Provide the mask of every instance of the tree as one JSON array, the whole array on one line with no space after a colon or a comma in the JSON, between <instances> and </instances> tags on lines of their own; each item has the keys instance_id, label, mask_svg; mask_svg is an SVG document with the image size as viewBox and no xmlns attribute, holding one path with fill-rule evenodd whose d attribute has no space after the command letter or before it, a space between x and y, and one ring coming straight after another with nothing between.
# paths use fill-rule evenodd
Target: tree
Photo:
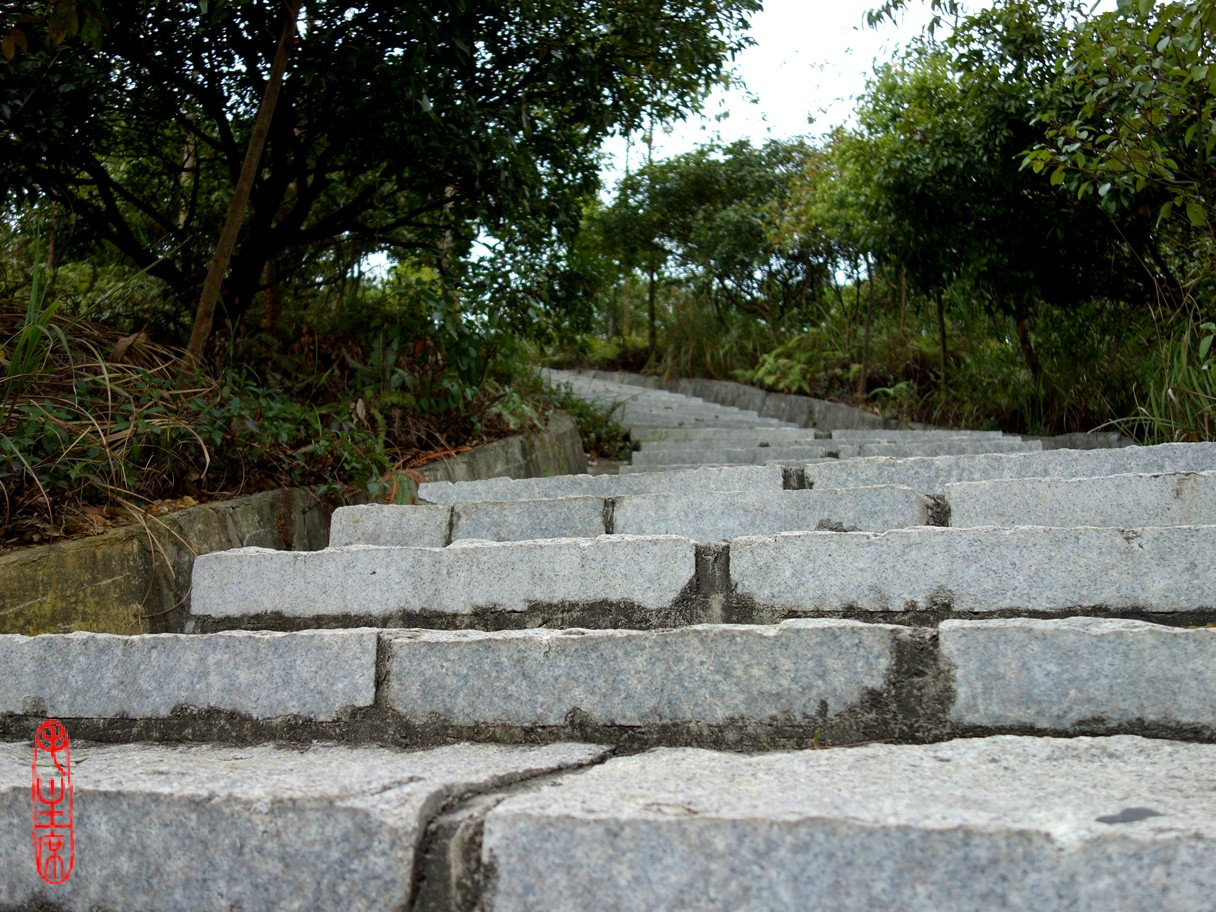
<instances>
[{"instance_id":1,"label":"tree","mask_svg":"<svg viewBox=\"0 0 1216 912\"><path fill-rule=\"evenodd\" d=\"M1137 241L1137 226L1111 223L1093 204L1060 194L1021 166L1021 155L1045 135L1038 116L1061 97L1061 74L1081 11L1070 0L1008 0L998 6L957 20L950 35L941 41L924 39L913 44L900 62L879 69L859 110L860 131L840 146L853 174L866 188L859 191L873 253L903 265L913 287L937 303L943 378L948 368L943 290L961 281L997 312L1013 318L1026 365L1037 380L1044 371L1032 340L1031 319L1036 306L1068 307L1097 296L1122 297L1134 272L1125 241Z\"/></svg>"},{"instance_id":2,"label":"tree","mask_svg":"<svg viewBox=\"0 0 1216 912\"><path fill-rule=\"evenodd\" d=\"M1138 250L1162 292L1179 307L1193 294L1190 283L1201 280L1209 294L1216 279L1216 7L1200 0L1160 4L1123 0L1117 12L1105 13L1078 35L1065 76L1070 104L1047 109L1041 117L1048 127L1046 139L1024 157L1027 164L1076 197L1092 200L1113 219L1146 225Z\"/></svg>"},{"instance_id":3,"label":"tree","mask_svg":"<svg viewBox=\"0 0 1216 912\"><path fill-rule=\"evenodd\" d=\"M728 146L706 145L693 151L647 165L622 180L613 203L600 216L600 235L611 240L611 253L624 270L644 269L648 276L649 299L654 299L658 284L654 277L666 271L668 280L680 281L693 292L700 305L712 309L721 321L729 310L747 312L771 324L806 307L826 282L830 266L810 237L779 236L772 223L784 209L792 181L803 169L811 150L799 140L770 142L758 148L743 140Z\"/></svg>"},{"instance_id":4,"label":"tree","mask_svg":"<svg viewBox=\"0 0 1216 912\"><path fill-rule=\"evenodd\" d=\"M521 0L446 0L401 4L311 2L279 97L220 298L224 314L235 323L267 285L307 285L322 280L312 265L320 257L342 257L351 265L377 250L450 268L482 232L538 247L574 236L582 201L595 186L598 144L607 134L686 114L724 73L760 0L556 0L541 5ZM180 302L197 301L216 236L239 175L281 33L282 5L271 1L181 4L153 0L114 7L100 49L82 46L60 55L47 33L20 25L30 52L0 67L0 99L29 99L22 107L0 107L0 197L50 198L76 218L76 244L104 242L167 283Z\"/></svg>"}]
</instances>

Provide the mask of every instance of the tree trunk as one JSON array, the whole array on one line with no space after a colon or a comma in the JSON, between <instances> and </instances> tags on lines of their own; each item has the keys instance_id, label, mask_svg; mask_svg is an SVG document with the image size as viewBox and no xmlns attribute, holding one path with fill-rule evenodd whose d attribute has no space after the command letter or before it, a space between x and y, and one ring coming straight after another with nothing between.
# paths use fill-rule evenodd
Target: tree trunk
<instances>
[{"instance_id":1,"label":"tree trunk","mask_svg":"<svg viewBox=\"0 0 1216 912\"><path fill-rule=\"evenodd\" d=\"M1033 346L1030 335L1028 315L1019 315L1016 322L1016 326L1020 344L1026 364L1036 382L1042 379L1043 372L1042 365Z\"/></svg>"},{"instance_id":2,"label":"tree trunk","mask_svg":"<svg viewBox=\"0 0 1216 912\"><path fill-rule=\"evenodd\" d=\"M868 286L868 301L865 320L862 358L857 390L859 396L864 398L867 392L868 376L868 362L870 345L872 322L875 304L875 272L873 262L867 257Z\"/></svg>"},{"instance_id":3,"label":"tree trunk","mask_svg":"<svg viewBox=\"0 0 1216 912\"><path fill-rule=\"evenodd\" d=\"M905 334L905 324L907 304L907 286L906 269L901 265L900 272L899 301L899 333L901 340Z\"/></svg>"},{"instance_id":4,"label":"tree trunk","mask_svg":"<svg viewBox=\"0 0 1216 912\"><path fill-rule=\"evenodd\" d=\"M653 253L649 256L647 267L648 285L647 297L648 319L648 360L653 361L656 355L657 347L656 306L657 284L655 259Z\"/></svg>"},{"instance_id":5,"label":"tree trunk","mask_svg":"<svg viewBox=\"0 0 1216 912\"><path fill-rule=\"evenodd\" d=\"M940 353L940 383L943 389L947 386L947 361L948 355L944 303L942 290L938 288L934 291L938 320Z\"/></svg>"},{"instance_id":6,"label":"tree trunk","mask_svg":"<svg viewBox=\"0 0 1216 912\"><path fill-rule=\"evenodd\" d=\"M231 199L226 220L204 283L187 348L188 358L197 364L202 362L204 349L213 329L216 306L219 299L221 286L233 252L270 127L285 72L290 45L296 33L296 21L301 0L285 0L283 26L268 80L255 122L239 177Z\"/></svg>"}]
</instances>

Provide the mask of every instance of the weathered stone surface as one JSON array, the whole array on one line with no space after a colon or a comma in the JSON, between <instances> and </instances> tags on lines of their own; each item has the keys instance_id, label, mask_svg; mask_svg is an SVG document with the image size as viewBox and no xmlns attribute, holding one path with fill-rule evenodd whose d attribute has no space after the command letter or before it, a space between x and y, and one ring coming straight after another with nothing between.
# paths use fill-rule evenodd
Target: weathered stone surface
<instances>
[{"instance_id":1,"label":"weathered stone surface","mask_svg":"<svg viewBox=\"0 0 1216 912\"><path fill-rule=\"evenodd\" d=\"M576 537L594 537L605 534L603 499L596 497L563 497L545 500L461 503L454 506L452 540L473 539L504 541Z\"/></svg>"},{"instance_id":2,"label":"weathered stone surface","mask_svg":"<svg viewBox=\"0 0 1216 912\"><path fill-rule=\"evenodd\" d=\"M623 602L655 609L669 605L694 576L694 543L675 536L604 536L593 539L559 539L522 542L458 542L444 549L353 546L303 554L245 548L204 556L195 563L192 614L216 617L274 614L289 616L335 615L374 616L398 612L460 614L484 608L521 612L533 604Z\"/></svg>"},{"instance_id":3,"label":"weathered stone surface","mask_svg":"<svg viewBox=\"0 0 1216 912\"><path fill-rule=\"evenodd\" d=\"M806 620L767 626L704 625L664 631L608 630L534 630L487 633L476 631L417 631L387 636L390 664L385 689L387 706L413 722L438 721L454 724L562 725L573 712L591 724L636 726L656 723L748 721L752 723L799 722L834 715L857 703L869 691L881 688L893 664L893 641L900 627L831 620Z\"/></svg>"},{"instance_id":4,"label":"weathered stone surface","mask_svg":"<svg viewBox=\"0 0 1216 912\"><path fill-rule=\"evenodd\" d=\"M452 521L451 507L425 504L403 505L369 504L358 506L340 508L334 512L331 528L330 547L343 547L356 544L416 547L444 547L448 542L449 531Z\"/></svg>"},{"instance_id":5,"label":"weathered stone surface","mask_svg":"<svg viewBox=\"0 0 1216 912\"><path fill-rule=\"evenodd\" d=\"M196 636L173 634L135 636L83 633L29 637L0 635L0 713L62 717L157 718L170 716L176 707L226 710L262 719L293 715L316 721L336 720L349 708L371 706L375 695L376 632L369 629L288 633L230 632Z\"/></svg>"},{"instance_id":6,"label":"weathered stone surface","mask_svg":"<svg viewBox=\"0 0 1216 912\"><path fill-rule=\"evenodd\" d=\"M1053 526L1085 525L1136 528L1148 526L1216 524L1216 472L1182 472L1166 474L1125 474L1076 479L1032 478L950 484L945 486L945 496L951 511L951 527L1032 525Z\"/></svg>"},{"instance_id":7,"label":"weathered stone surface","mask_svg":"<svg viewBox=\"0 0 1216 912\"><path fill-rule=\"evenodd\" d=\"M867 441L849 441L857 444L857 456L865 458L886 456L898 458L1000 453L1038 452L1043 449L1039 440L1024 440L1012 437L972 439L946 438L931 440Z\"/></svg>"},{"instance_id":8,"label":"weathered stone surface","mask_svg":"<svg viewBox=\"0 0 1216 912\"><path fill-rule=\"evenodd\" d=\"M736 539L730 546L730 575L740 595L754 599L760 605L795 611L838 611L854 608L866 611L900 612L944 604L958 612L1030 611L1057 612L1077 607L1164 612L1211 610L1216 603L1216 525L1128 530L1081 527L1064 529L1038 527L958 529L928 527L877 533L793 533Z\"/></svg>"},{"instance_id":9,"label":"weathered stone surface","mask_svg":"<svg viewBox=\"0 0 1216 912\"><path fill-rule=\"evenodd\" d=\"M1083 723L1103 725L1138 721L1155 725L1216 727L1216 629L1180 629L1131 620L1084 618L1045 620L1015 619L943 622L940 631L941 654L954 668L956 699L950 716L961 725L1064 729Z\"/></svg>"},{"instance_id":10,"label":"weathered stone surface","mask_svg":"<svg viewBox=\"0 0 1216 912\"><path fill-rule=\"evenodd\" d=\"M668 748L617 760L563 776L553 786L501 802L486 818L482 855L491 877L485 907L493 912L629 910L831 910L835 912L992 912L996 910L1095 910L1200 912L1210 909L1216 886L1216 746L1129 737L1045 739L1006 736L929 745L885 745L747 756Z\"/></svg>"},{"instance_id":11,"label":"weathered stone surface","mask_svg":"<svg viewBox=\"0 0 1216 912\"><path fill-rule=\"evenodd\" d=\"M633 454L632 464L636 466L647 465L682 465L695 463L755 465L778 461L792 463L802 462L834 455L839 451L839 447L810 446L802 447L710 447L697 447L641 450Z\"/></svg>"},{"instance_id":12,"label":"weathered stone surface","mask_svg":"<svg viewBox=\"0 0 1216 912\"><path fill-rule=\"evenodd\" d=\"M1012 478L1043 477L1080 478L1114 474L1210 471L1216 464L1216 443L1196 443L1090 450L1053 450L1036 453L994 454L908 458L874 457L808 466L807 478L817 488L855 487L882 484L904 484L926 494L941 494L948 483Z\"/></svg>"},{"instance_id":13,"label":"weathered stone surface","mask_svg":"<svg viewBox=\"0 0 1216 912\"><path fill-rule=\"evenodd\" d=\"M659 478L625 478L609 475L577 475L538 479L515 480L503 478L457 484L443 483L423 484L420 489L419 497L432 503L443 504L478 501L496 501L579 496L603 497L652 493L686 493L715 490L726 491L781 490L783 475L780 466L741 466L716 468L698 467Z\"/></svg>"},{"instance_id":14,"label":"weathered stone surface","mask_svg":"<svg viewBox=\"0 0 1216 912\"><path fill-rule=\"evenodd\" d=\"M881 487L816 491L795 490L750 492L746 494L718 493L624 497L615 500L613 507L613 530L626 534L677 534L701 541L723 540L745 536L788 531L808 531L822 528L873 531L926 525L931 502L909 488L885 486Z\"/></svg>"},{"instance_id":15,"label":"weathered stone surface","mask_svg":"<svg viewBox=\"0 0 1216 912\"><path fill-rule=\"evenodd\" d=\"M634 441L640 443L644 449L657 444L672 445L686 445L690 442L703 443L720 443L742 441L747 445L757 445L766 444L772 446L792 444L815 445L826 440L828 435L824 432L811 429L775 427L771 428L666 428L642 429L631 435Z\"/></svg>"},{"instance_id":16,"label":"weathered stone surface","mask_svg":"<svg viewBox=\"0 0 1216 912\"><path fill-rule=\"evenodd\" d=\"M957 430L951 429L927 429L923 430L895 429L850 428L848 429L833 429L830 433L831 439L836 440L875 442L912 442L916 441L970 439L975 440L1005 439L1006 435L1000 431ZM1011 437L1016 440L1021 438Z\"/></svg>"},{"instance_id":17,"label":"weathered stone surface","mask_svg":"<svg viewBox=\"0 0 1216 912\"><path fill-rule=\"evenodd\" d=\"M30 833L30 746L19 743L0 745L0 909L50 902L57 909L83 912L99 908L121 912L350 909L376 912L407 907L416 852L428 822L445 801L545 772L589 763L603 754L602 748L569 744L529 747L466 744L417 752L326 746L285 750L267 746L235 748L72 745L76 863L66 884L47 886L35 871Z\"/></svg>"}]
</instances>

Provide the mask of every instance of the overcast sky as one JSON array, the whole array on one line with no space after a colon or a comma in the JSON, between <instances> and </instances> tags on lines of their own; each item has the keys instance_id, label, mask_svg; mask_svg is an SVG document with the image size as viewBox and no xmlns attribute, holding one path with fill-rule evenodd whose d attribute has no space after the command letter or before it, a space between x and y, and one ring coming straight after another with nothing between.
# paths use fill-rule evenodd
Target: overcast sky
<instances>
[{"instance_id":1,"label":"overcast sky","mask_svg":"<svg viewBox=\"0 0 1216 912\"><path fill-rule=\"evenodd\" d=\"M804 134L819 135L849 121L857 96L862 92L875 60L889 60L896 49L921 32L931 17L928 0L912 0L897 22L870 28L864 22L865 12L879 5L879 0L765 0L764 10L753 18L750 33L756 44L738 56L735 68L757 103L753 103L743 91L717 92L706 103L704 116L656 130L654 155L659 158L679 154L718 136L727 143L744 137L758 144L770 138L786 138ZM616 139L605 147L610 162L605 172L606 189L610 189L624 169L625 141ZM632 168L645 156L645 147L635 138L630 155ZM968 9L975 10L992 6L992 0L969 0ZM1102 7L1113 6L1115 0L1103 0ZM725 113L730 116L718 122L713 117Z\"/></svg>"}]
</instances>

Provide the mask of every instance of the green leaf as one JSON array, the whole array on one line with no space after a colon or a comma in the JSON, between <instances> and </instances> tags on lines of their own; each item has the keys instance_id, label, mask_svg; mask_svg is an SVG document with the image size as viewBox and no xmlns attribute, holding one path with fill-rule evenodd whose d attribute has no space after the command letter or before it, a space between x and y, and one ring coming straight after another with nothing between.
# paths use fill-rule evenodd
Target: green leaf
<instances>
[{"instance_id":1,"label":"green leaf","mask_svg":"<svg viewBox=\"0 0 1216 912\"><path fill-rule=\"evenodd\" d=\"M1197 227L1201 227L1205 225L1207 220L1203 206L1199 202L1189 201L1186 205L1187 216L1193 226Z\"/></svg>"},{"instance_id":2,"label":"green leaf","mask_svg":"<svg viewBox=\"0 0 1216 912\"><path fill-rule=\"evenodd\" d=\"M1050 181L1051 186L1057 186L1064 183L1066 176L1065 172L1063 168L1057 168L1052 174Z\"/></svg>"}]
</instances>

